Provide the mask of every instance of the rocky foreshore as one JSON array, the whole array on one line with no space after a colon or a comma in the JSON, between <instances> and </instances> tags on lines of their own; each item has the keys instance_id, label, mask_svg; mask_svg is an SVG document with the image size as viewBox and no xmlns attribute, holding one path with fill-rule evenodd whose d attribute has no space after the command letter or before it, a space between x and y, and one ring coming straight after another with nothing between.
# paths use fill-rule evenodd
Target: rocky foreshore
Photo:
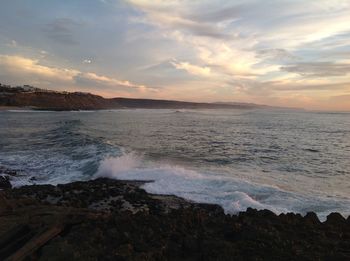
<instances>
[{"instance_id":1,"label":"rocky foreshore","mask_svg":"<svg viewBox=\"0 0 350 261\"><path fill-rule=\"evenodd\" d=\"M226 215L220 206L193 203L174 196L149 194L139 187L144 183L133 181L120 181L105 179L98 179L93 181L77 182L59 186L43 185L35 185L12 189L8 188L0 191L0 260L350 260L350 218L344 219L340 214L334 213L330 214L325 222L321 223L313 212L303 217L299 214L282 214L278 216L267 210L260 211L249 209L236 215Z\"/></svg>"}]
</instances>

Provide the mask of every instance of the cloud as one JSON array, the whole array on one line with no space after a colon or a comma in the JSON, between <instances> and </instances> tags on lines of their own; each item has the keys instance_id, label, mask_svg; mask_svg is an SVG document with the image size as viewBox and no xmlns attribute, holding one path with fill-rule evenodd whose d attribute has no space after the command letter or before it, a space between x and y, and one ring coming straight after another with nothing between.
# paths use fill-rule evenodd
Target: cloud
<instances>
[{"instance_id":1,"label":"cloud","mask_svg":"<svg viewBox=\"0 0 350 261\"><path fill-rule=\"evenodd\" d=\"M51 39L62 44L69 45L75 45L79 43L79 42L74 36L74 29L81 25L74 20L69 18L59 18L61 19L56 19L53 21L47 24L46 25L43 30L46 36Z\"/></svg>"},{"instance_id":2,"label":"cloud","mask_svg":"<svg viewBox=\"0 0 350 261\"><path fill-rule=\"evenodd\" d=\"M10 41L10 42L6 44L6 45L10 47L14 47L14 48L18 46L18 45L17 41L13 40Z\"/></svg>"},{"instance_id":3,"label":"cloud","mask_svg":"<svg viewBox=\"0 0 350 261\"><path fill-rule=\"evenodd\" d=\"M14 0L2 5L0 12L0 21L2 28L0 35L1 54L11 58L1 57L0 72L2 81L36 84L43 87L91 90L108 96L117 93L139 97L215 101L232 100L279 104L284 103L313 107L320 106L330 97L349 94L350 34L350 2L346 0L282 0L237 0L233 1L217 0L117 0L81 1L52 1L49 5L24 1L20 8L27 11L17 16L13 12L19 8L19 0ZM32 60L24 57L37 57Z\"/></svg>"},{"instance_id":4,"label":"cloud","mask_svg":"<svg viewBox=\"0 0 350 261\"><path fill-rule=\"evenodd\" d=\"M215 24L202 21L197 21L186 16L181 9L181 5L176 1L170 1L166 3L157 1L130 0L129 2L136 7L141 9L146 15L146 20L138 19L133 20L139 22L146 22L158 27L160 27L169 30L179 30L185 32L189 34L198 36L203 37L215 38L220 39L230 39L234 38L234 35L226 33L224 30Z\"/></svg>"},{"instance_id":5,"label":"cloud","mask_svg":"<svg viewBox=\"0 0 350 261\"><path fill-rule=\"evenodd\" d=\"M326 51L327 52L340 48L346 48L350 46L350 31L348 30L346 31L342 31L338 33L333 34L328 37L313 42L309 44L308 43L308 48L319 52L322 51L322 53Z\"/></svg>"},{"instance_id":6,"label":"cloud","mask_svg":"<svg viewBox=\"0 0 350 261\"><path fill-rule=\"evenodd\" d=\"M132 83L126 80L121 80L104 76L98 75L94 73L91 72L85 73L80 72L74 76L74 80L79 83L87 83L87 82L98 85L99 84L107 85L112 86L116 86L126 88L137 88L143 90L148 88L144 85L140 85Z\"/></svg>"},{"instance_id":7,"label":"cloud","mask_svg":"<svg viewBox=\"0 0 350 261\"><path fill-rule=\"evenodd\" d=\"M256 55L258 58L265 59L282 61L287 60L296 60L299 58L286 50L281 48L276 48L274 49L264 49L258 50L256 51Z\"/></svg>"},{"instance_id":8,"label":"cloud","mask_svg":"<svg viewBox=\"0 0 350 261\"><path fill-rule=\"evenodd\" d=\"M211 75L211 71L210 67L202 67L188 63L189 62L182 62L172 61L171 63L176 69L188 71L187 72L190 74L202 76L209 76Z\"/></svg>"},{"instance_id":9,"label":"cloud","mask_svg":"<svg viewBox=\"0 0 350 261\"><path fill-rule=\"evenodd\" d=\"M208 23L201 23L191 20L186 19L182 17L171 16L159 14L153 14L151 19L157 20L157 24L169 29L174 30L181 30L188 33L199 36L220 39L227 39L234 38L234 36L226 33L223 30L216 26Z\"/></svg>"},{"instance_id":10,"label":"cloud","mask_svg":"<svg viewBox=\"0 0 350 261\"><path fill-rule=\"evenodd\" d=\"M145 17L136 19L136 21L154 26L159 30L162 30L164 36L176 41L178 45L192 51L198 61L194 60L192 64L207 64L205 71L193 67L190 69L191 64L183 64L181 67L194 75L208 76L209 72L213 75L217 75L219 81L228 76L251 77L255 77L272 70L278 70L278 67L264 66L260 65L262 58L257 56L255 52L254 47L257 43L255 36L246 34L240 27L230 23L236 19L240 19L241 15L238 10L247 10L247 6L243 7L241 2L236 5L227 6L218 9L218 3L210 4L210 1L197 2L189 1L172 1L165 3L161 1L129 0L130 3L145 14ZM211 6L214 6L213 11L209 11ZM225 18L219 19L221 14ZM180 64L177 64L177 68L180 68ZM279 56L282 56L281 51ZM223 22L227 20L230 22Z\"/></svg>"},{"instance_id":11,"label":"cloud","mask_svg":"<svg viewBox=\"0 0 350 261\"><path fill-rule=\"evenodd\" d=\"M19 56L0 55L0 66L3 73L12 74L17 75L15 74L22 75L34 76L52 80L61 81L71 81L78 72L77 70L74 70L62 68L56 68L40 65L38 60L35 60Z\"/></svg>"},{"instance_id":12,"label":"cloud","mask_svg":"<svg viewBox=\"0 0 350 261\"><path fill-rule=\"evenodd\" d=\"M86 85L90 87L108 87L109 90L115 88L122 88L128 90L133 89L134 92L137 91L143 92L148 91L155 91L155 90L144 85L136 84L126 80L122 80L97 74L92 72L84 72L74 69L51 67L40 64L39 60L35 60L28 58L17 56L0 55L0 75L4 81L8 78L11 82L15 81L17 85L21 83L17 80L28 79L27 84L39 83L37 84L47 84L54 83L63 86L78 86L82 87Z\"/></svg>"},{"instance_id":13,"label":"cloud","mask_svg":"<svg viewBox=\"0 0 350 261\"><path fill-rule=\"evenodd\" d=\"M190 18L199 22L221 22L229 20L233 20L233 21L240 18L241 16L242 11L244 11L244 6L243 4L239 4L237 5L232 6L228 6L222 7L220 4L220 7L213 7L216 9L212 10L201 10L201 12L189 15Z\"/></svg>"},{"instance_id":14,"label":"cloud","mask_svg":"<svg viewBox=\"0 0 350 261\"><path fill-rule=\"evenodd\" d=\"M281 70L284 71L292 73L296 73L304 77L328 77L341 76L348 75L350 72L350 64L346 63L323 62L305 62L303 63L299 63L292 65L285 66L281 67Z\"/></svg>"},{"instance_id":15,"label":"cloud","mask_svg":"<svg viewBox=\"0 0 350 261\"><path fill-rule=\"evenodd\" d=\"M284 101L283 96L289 95L288 103L299 101L303 104L316 104L319 95L327 95L331 92L342 91L348 88L346 76L349 68L346 62L321 60L320 48L316 48L314 54L310 50L311 45L333 43L332 48L344 47L349 37L343 31L350 20L345 9L350 10L350 6L341 4L342 8L334 7L323 0L316 2L293 1L287 0L282 3L272 1L262 2L257 0L228 2L218 0L214 1L163 1L129 0L132 5L144 15L132 21L152 26L166 38L174 41L185 50L191 50L193 55L190 60L175 56L170 62L176 69L185 71L195 77L185 83L193 88L195 83L193 79L206 81L205 87L213 97L219 96L226 99L227 95L236 99L240 98L273 100ZM332 82L322 76L335 76L342 78ZM315 98L308 97L312 91ZM333 54L334 50L330 48L329 53ZM158 65L153 69L161 70ZM179 90L186 88L178 85ZM328 11L333 8L332 12Z\"/></svg>"}]
</instances>

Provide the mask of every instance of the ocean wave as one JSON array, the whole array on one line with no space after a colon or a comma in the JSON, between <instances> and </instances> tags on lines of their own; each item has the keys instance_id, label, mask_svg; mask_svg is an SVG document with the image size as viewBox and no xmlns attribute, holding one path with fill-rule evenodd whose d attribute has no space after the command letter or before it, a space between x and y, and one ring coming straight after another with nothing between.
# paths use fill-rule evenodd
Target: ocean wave
<instances>
[{"instance_id":1,"label":"ocean wave","mask_svg":"<svg viewBox=\"0 0 350 261\"><path fill-rule=\"evenodd\" d=\"M163 194L172 194L199 202L221 204L227 213L235 213L249 207L269 209L277 213L289 211L303 213L314 211L323 217L335 211L347 216L350 211L350 196L348 191L349 171L349 125L344 115L328 117L326 122L323 117L312 114L312 121L309 113L275 113L251 112L246 115L241 111L209 111L201 110L171 115L175 110L141 110L119 110L113 113L99 112L98 118L95 113L55 112L30 111L30 113L2 113L0 119L0 164L10 169L20 170L21 174L15 183L19 186L27 184L57 184L106 176L111 178L122 179L155 180L143 186L149 192ZM145 158L136 153L125 153L122 148L143 153Z\"/></svg>"},{"instance_id":2,"label":"ocean wave","mask_svg":"<svg viewBox=\"0 0 350 261\"><path fill-rule=\"evenodd\" d=\"M247 181L229 177L219 173L204 173L178 166L145 163L141 157L134 153L126 153L119 157L109 157L101 161L99 168L94 178L101 177L105 177L123 180L130 180L151 181L144 184L143 187L147 192L155 194L169 194L179 196L197 202L218 204L222 206L226 213L233 214L244 211L249 207L260 209L269 209L277 214L281 213L296 212L305 214L309 211L315 211L321 220L325 219L328 214L333 211L343 212L344 215L349 215L346 211L346 205L350 202L335 202L331 199L326 200L321 198L307 197L286 191L284 191L276 187L265 185L258 185Z\"/></svg>"}]
</instances>

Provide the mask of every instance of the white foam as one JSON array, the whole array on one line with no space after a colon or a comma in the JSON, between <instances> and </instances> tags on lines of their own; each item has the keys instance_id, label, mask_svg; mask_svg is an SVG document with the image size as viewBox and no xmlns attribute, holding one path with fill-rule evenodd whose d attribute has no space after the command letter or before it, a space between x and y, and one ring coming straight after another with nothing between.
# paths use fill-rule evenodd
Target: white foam
<instances>
[{"instance_id":1,"label":"white foam","mask_svg":"<svg viewBox=\"0 0 350 261\"><path fill-rule=\"evenodd\" d=\"M325 201L319 198L307 197L279 189L275 187L264 185L259 185L243 180L217 173L204 173L188 169L178 166L149 164L145 165L141 157L133 153L129 153L118 157L110 157L102 161L95 177L105 177L123 180L133 180L154 181L143 184L143 187L147 192L157 194L169 194L176 195L195 202L219 204L223 207L226 213L236 213L240 211L245 211L249 206L258 209L268 209L276 213L297 212L303 214L309 211L315 211L323 221L329 213L333 211L337 211L342 212L345 216L350 214L344 207L348 201L338 205L331 200Z\"/></svg>"},{"instance_id":2,"label":"white foam","mask_svg":"<svg viewBox=\"0 0 350 261\"><path fill-rule=\"evenodd\" d=\"M231 194L237 199L234 199L232 201L231 206L227 206L233 210L233 212L246 210L247 206L249 206L258 209L262 209L266 207L264 205L257 201L252 198L247 194L246 193L237 191Z\"/></svg>"},{"instance_id":3,"label":"white foam","mask_svg":"<svg viewBox=\"0 0 350 261\"><path fill-rule=\"evenodd\" d=\"M102 177L117 178L119 174L135 168L140 164L140 162L139 158L136 154L132 153L128 153L130 154L123 154L122 156L118 157L109 157L103 160L100 165L96 175L94 176L98 177Z\"/></svg>"},{"instance_id":4,"label":"white foam","mask_svg":"<svg viewBox=\"0 0 350 261\"><path fill-rule=\"evenodd\" d=\"M205 203L213 203L222 205L227 212L232 213L246 210L247 207L253 207L259 209L269 208L277 212L280 210L266 204L260 202L252 197L247 193L252 185L236 182L231 178L223 176L213 175L206 174L176 166L164 165L142 166L142 158L132 153L114 158L108 158L102 161L98 171L95 177L105 177L124 180L142 180L147 181L152 180L153 182L146 183L143 187L150 193L159 194L173 194L193 201Z\"/></svg>"},{"instance_id":5,"label":"white foam","mask_svg":"<svg viewBox=\"0 0 350 261\"><path fill-rule=\"evenodd\" d=\"M29 184L59 184L92 178L103 177L124 180L133 180L154 181L145 183L143 187L147 192L157 194L172 194L197 202L219 204L224 208L225 212L233 214L251 207L258 209L268 209L276 213L297 212L303 214L309 211L315 211L321 220L325 219L328 214L335 211L342 213L345 217L349 215L349 201L342 201L337 198L324 198L316 197L311 194L307 196L283 190L277 187L253 183L234 176L218 172L206 172L202 170L190 169L179 166L151 163L143 160L141 156L134 153L124 153L118 157L107 157L101 161L96 174L92 177L85 174L81 167L99 162L92 158L73 160L67 156L58 154L51 158L46 158L45 153L34 155L23 155L18 153L14 155L7 155L7 163L15 169L22 167L29 172L11 178L11 183L15 186L21 186ZM35 174L35 181L30 180L31 173ZM22 162L20 166L15 167L18 162Z\"/></svg>"},{"instance_id":6,"label":"white foam","mask_svg":"<svg viewBox=\"0 0 350 261\"><path fill-rule=\"evenodd\" d=\"M16 176L10 176L11 182L14 187L18 187L26 185L39 184L50 184L54 185L67 183L80 180L86 180L90 177L85 176L81 168L94 160L87 158L88 159L73 160L70 156L59 153L51 153L49 157L47 151L44 149L34 154L29 154L24 151L20 151L13 154L0 155L0 156L6 164L5 165L10 169L15 170L18 172ZM93 150L93 147L89 147L90 151Z\"/></svg>"}]
</instances>

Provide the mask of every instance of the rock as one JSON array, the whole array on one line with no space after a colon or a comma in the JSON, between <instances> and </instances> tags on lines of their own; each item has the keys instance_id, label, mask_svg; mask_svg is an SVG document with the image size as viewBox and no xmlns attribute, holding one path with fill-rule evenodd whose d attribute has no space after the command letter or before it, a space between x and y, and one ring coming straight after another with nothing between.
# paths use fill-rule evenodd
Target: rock
<instances>
[{"instance_id":1,"label":"rock","mask_svg":"<svg viewBox=\"0 0 350 261\"><path fill-rule=\"evenodd\" d=\"M320 222L315 213L309 212L305 217L292 213L277 215L267 210L258 210L250 208L236 216L226 215L219 206L189 202L178 197L148 194L140 188L141 182L120 181L105 179L98 179L93 181L77 182L57 186L45 185L35 185L0 191L0 197L6 198L9 204L0 205L0 213L3 208L9 214L0 215L0 239L5 238L4 242L0 241L0 259L3 260L17 252L31 260L67 260L71 259L78 260L233 260L326 260L350 260L350 223L337 213L332 213L324 224ZM12 206L11 212L7 211L8 205ZM25 230L17 225L22 224ZM8 229L15 226L15 230Z\"/></svg>"},{"instance_id":2,"label":"rock","mask_svg":"<svg viewBox=\"0 0 350 261\"><path fill-rule=\"evenodd\" d=\"M12 186L10 182L10 180L8 176L0 176L0 189L7 189L12 188Z\"/></svg>"},{"instance_id":3,"label":"rock","mask_svg":"<svg viewBox=\"0 0 350 261\"><path fill-rule=\"evenodd\" d=\"M316 214L313 212L309 212L305 215L304 220L308 223L313 225L317 225L321 223L318 218Z\"/></svg>"},{"instance_id":4,"label":"rock","mask_svg":"<svg viewBox=\"0 0 350 261\"><path fill-rule=\"evenodd\" d=\"M10 176L17 176L17 172L16 170L12 170L4 167L0 165L0 174L4 174Z\"/></svg>"},{"instance_id":5,"label":"rock","mask_svg":"<svg viewBox=\"0 0 350 261\"><path fill-rule=\"evenodd\" d=\"M122 244L124 245L120 245L116 250L116 254L119 256L126 257L126 256L130 256L132 254L133 250L133 246L130 244Z\"/></svg>"},{"instance_id":6,"label":"rock","mask_svg":"<svg viewBox=\"0 0 350 261\"><path fill-rule=\"evenodd\" d=\"M326 220L325 224L330 225L340 225L344 224L346 220L345 219L341 214L334 212L332 213L327 216L327 220Z\"/></svg>"},{"instance_id":7,"label":"rock","mask_svg":"<svg viewBox=\"0 0 350 261\"><path fill-rule=\"evenodd\" d=\"M16 252L19 248L23 246L24 242L25 242L30 239L32 235L30 229L28 225L23 225L19 224L9 228L4 232L0 234L0 260L2 260L6 257L11 255Z\"/></svg>"},{"instance_id":8,"label":"rock","mask_svg":"<svg viewBox=\"0 0 350 261\"><path fill-rule=\"evenodd\" d=\"M303 221L303 218L300 214L290 213L285 214L283 213L279 215L279 218L285 222L291 225L296 225L301 222Z\"/></svg>"}]
</instances>

